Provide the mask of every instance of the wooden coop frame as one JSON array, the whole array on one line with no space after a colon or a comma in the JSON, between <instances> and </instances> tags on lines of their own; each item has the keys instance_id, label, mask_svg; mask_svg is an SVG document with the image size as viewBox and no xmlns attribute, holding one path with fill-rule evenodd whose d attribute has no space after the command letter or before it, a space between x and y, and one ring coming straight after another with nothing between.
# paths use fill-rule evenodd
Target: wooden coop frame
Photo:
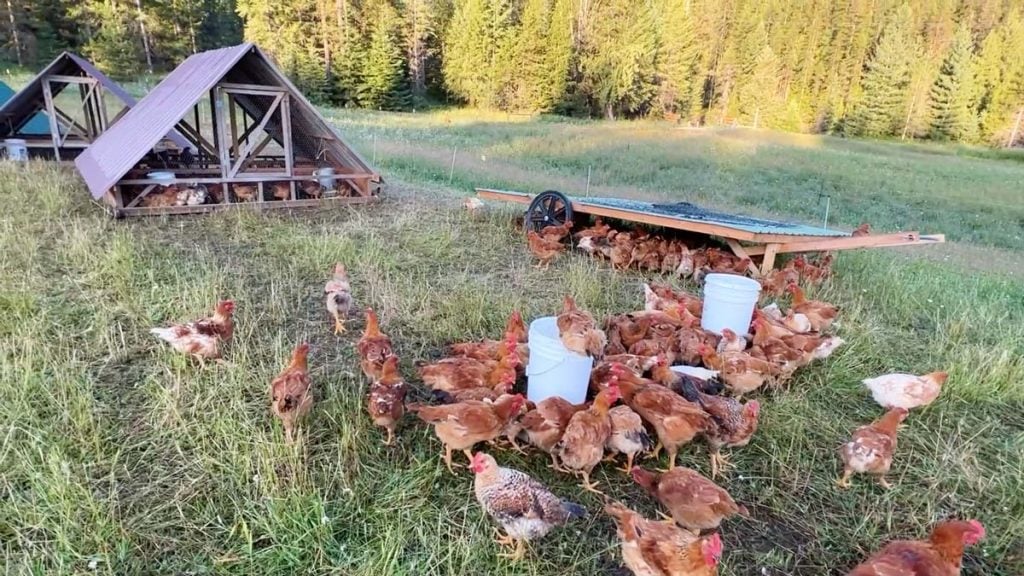
<instances>
[{"instance_id":1,"label":"wooden coop frame","mask_svg":"<svg viewBox=\"0 0 1024 576\"><path fill-rule=\"evenodd\" d=\"M235 207L249 207L258 209L319 206L328 203L360 204L375 201L382 183L380 176L354 149L348 146L319 113L255 45L246 44L193 55L169 75L114 128L105 134L75 162L96 199L101 199L118 215L188 214ZM153 135L168 128L183 136L188 146L178 149L155 146ZM173 205L153 202L151 197L172 193L170 187L186 195ZM188 202L189 195L200 188L202 201Z\"/></svg>"},{"instance_id":2,"label":"wooden coop frame","mask_svg":"<svg viewBox=\"0 0 1024 576\"><path fill-rule=\"evenodd\" d=\"M584 214L640 223L721 238L738 258L750 258L750 273L756 277L773 270L778 254L905 246L919 246L946 242L943 234L923 235L916 231L856 236L844 232L782 222L741 217L763 223L755 227L733 224L709 218L697 219L676 216L658 212L655 204L637 201L624 201L624 205L616 206L617 199L569 197L553 190L536 195L519 192L477 188L476 192L480 198L528 205L525 220L525 225L540 228L552 224L560 224L572 219L575 214ZM759 259L760 268L754 262Z\"/></svg>"},{"instance_id":3,"label":"wooden coop frame","mask_svg":"<svg viewBox=\"0 0 1024 576\"><path fill-rule=\"evenodd\" d=\"M86 60L72 53L64 52L54 60L25 87L0 106L0 139L17 138L25 140L30 157L53 159L60 162L73 160L113 124L119 120L136 102L130 95ZM58 95L78 93L74 103L58 102ZM110 107L118 104L121 110L112 114ZM179 145L185 145L184 140L174 136Z\"/></svg>"}]
</instances>

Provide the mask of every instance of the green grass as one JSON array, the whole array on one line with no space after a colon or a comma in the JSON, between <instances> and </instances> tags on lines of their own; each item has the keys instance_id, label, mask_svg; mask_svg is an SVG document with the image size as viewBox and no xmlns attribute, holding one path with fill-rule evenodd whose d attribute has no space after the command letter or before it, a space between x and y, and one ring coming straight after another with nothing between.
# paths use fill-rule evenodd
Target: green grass
<instances>
[{"instance_id":1,"label":"green grass","mask_svg":"<svg viewBox=\"0 0 1024 576\"><path fill-rule=\"evenodd\" d=\"M925 207L908 225L927 231L967 232L922 196L925 182L959 213L973 200L958 182L1018 204L1020 165L884 144L774 135L726 132L684 137L653 124L611 125L495 117L476 127L458 113L447 126L442 117L331 112L370 157L377 134L378 159L390 184L381 205L316 212L220 215L114 221L103 216L74 175L46 165L0 166L0 243L0 527L0 549L9 574L612 574L621 566L612 523L601 512L601 501L547 468L544 455L497 454L500 462L529 472L590 510L591 517L543 539L518 565L498 559L467 472L452 478L439 462L440 445L429 429L407 418L395 448L385 448L363 412L365 386L352 348L361 323L345 338L334 338L322 306L322 286L335 260L348 263L358 304L377 308L411 379L414 360L435 357L451 341L496 336L512 308L529 318L554 313L566 292L599 315L640 307L642 277L614 273L579 255L563 256L549 272L537 272L505 208L473 221L459 208L458 197L474 181L535 190L545 181L568 182L590 162L599 167L601 193L654 195L704 182L708 201L809 218L814 211L791 199L774 203L771 193L791 186L785 174L802 173L844 182L872 181ZM725 523L723 576L840 574L891 537L922 537L933 522L952 516L979 518L990 536L966 557L964 575L1012 576L1024 573L1024 284L1007 273L965 272L964 254L989 241L1013 256L1012 227L1005 210L993 215L992 230L928 259L895 258L887 251L842 253L835 280L816 294L844 307L839 332L850 343L827 361L800 371L789 390L763 396L762 424L750 445L733 453L736 470L722 482L754 517ZM887 493L862 478L847 493L834 489L839 447L852 429L881 414L859 381L885 371L927 371L946 368L953 374L938 401L907 419ZM175 355L146 333L156 323L202 316L222 296L238 302L238 329L225 366L200 367ZM287 447L268 407L268 384L298 340L310 340L317 402L301 448ZM846 224L867 218L883 230L898 223L897 198L862 199L851 183L835 213ZM595 475L609 494L653 516L655 505L606 464ZM473 151L447 188L448 144ZM707 471L707 449L699 443L683 449L681 463ZM765 198L743 196L747 175ZM674 188L655 189L672 176L686 179ZM812 194L811 175L792 194Z\"/></svg>"}]
</instances>

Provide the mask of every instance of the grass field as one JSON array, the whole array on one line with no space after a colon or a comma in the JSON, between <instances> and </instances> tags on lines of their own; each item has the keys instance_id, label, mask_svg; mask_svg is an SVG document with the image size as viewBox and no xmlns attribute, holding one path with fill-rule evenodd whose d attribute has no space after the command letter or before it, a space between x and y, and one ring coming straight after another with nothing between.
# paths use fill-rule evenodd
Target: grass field
<instances>
[{"instance_id":1,"label":"grass field","mask_svg":"<svg viewBox=\"0 0 1024 576\"><path fill-rule=\"evenodd\" d=\"M959 241L917 259L912 250L842 253L835 279L816 294L843 307L840 333L849 343L826 362L801 370L789 390L764 397L761 426L750 445L732 455L737 468L722 482L754 517L725 523L723 575L839 575L891 537L922 537L934 521L952 516L980 518L990 536L967 554L964 575L1015 576L1024 573L1024 288L1020 278L1024 162L966 156L958 150L750 132L685 133L654 124L595 124L497 117L475 124L464 114L399 115L330 111L330 115L370 158L375 155L390 184L382 204L353 210L112 221L93 205L75 175L42 165L0 167L0 242L0 422L0 540L7 574L615 574L620 565L612 522L600 513L601 501L545 467L546 456L498 453L498 461L527 471L591 510L590 518L545 538L517 565L496 558L489 523L474 501L469 473L450 476L438 459L440 444L429 429L408 418L395 447L385 448L363 412L365 388L352 347L362 322L346 337L334 338L322 306L322 286L335 260L349 264L358 302L378 309L411 378L413 361L437 356L449 342L497 335L514 307L530 318L555 312L565 292L599 315L641 306L640 276L614 273L579 255L563 257L547 272L536 271L507 209L473 221L458 206L472 184L583 192L588 164L593 166L592 193L691 198L703 203L810 219L819 219L818 189L832 190L834 223L851 226L867 218L879 230L908 229L946 233ZM836 490L837 448L853 428L881 414L858 381L885 371L927 371L949 369L952 378L935 404L910 416L902 432L889 493L862 478L847 492ZM200 367L173 354L146 333L156 323L202 316L222 296L238 302L238 329L225 366ZM288 447L268 410L267 386L300 339L312 342L311 366L318 400L301 448ZM611 495L653 516L655 505L607 464L594 475ZM707 471L706 447L698 443L684 449L680 463ZM447 185L452 147L460 149L452 186Z\"/></svg>"}]
</instances>

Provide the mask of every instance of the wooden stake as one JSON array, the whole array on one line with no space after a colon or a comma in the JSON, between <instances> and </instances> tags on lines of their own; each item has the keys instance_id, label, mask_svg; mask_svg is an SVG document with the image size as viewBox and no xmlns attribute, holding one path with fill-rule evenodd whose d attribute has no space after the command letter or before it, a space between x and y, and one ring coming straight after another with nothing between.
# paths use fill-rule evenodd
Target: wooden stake
<instances>
[{"instance_id":1,"label":"wooden stake","mask_svg":"<svg viewBox=\"0 0 1024 576\"><path fill-rule=\"evenodd\" d=\"M585 196L589 198L590 185L591 183L592 165L588 165L588 170Z\"/></svg>"},{"instance_id":2,"label":"wooden stake","mask_svg":"<svg viewBox=\"0 0 1024 576\"><path fill-rule=\"evenodd\" d=\"M1011 148L1016 142L1020 127L1021 121L1024 116L1024 107L1021 107L1018 111L1012 132L1007 143L1007 148Z\"/></svg>"},{"instance_id":3,"label":"wooden stake","mask_svg":"<svg viewBox=\"0 0 1024 576\"><path fill-rule=\"evenodd\" d=\"M453 179L457 150L457 145L453 150L452 160L451 162L449 178L448 182L450 186L453 180Z\"/></svg>"}]
</instances>

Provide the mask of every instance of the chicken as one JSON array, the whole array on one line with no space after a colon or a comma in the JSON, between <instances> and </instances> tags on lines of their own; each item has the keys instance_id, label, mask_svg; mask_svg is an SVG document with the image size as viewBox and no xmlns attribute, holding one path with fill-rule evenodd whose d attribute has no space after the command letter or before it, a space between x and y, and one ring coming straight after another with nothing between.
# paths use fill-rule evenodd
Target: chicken
<instances>
[{"instance_id":1,"label":"chicken","mask_svg":"<svg viewBox=\"0 0 1024 576\"><path fill-rule=\"evenodd\" d=\"M231 184L232 193L233 191L235 197L238 202L251 202L255 200L258 194L258 186L254 184L253 185L241 184Z\"/></svg>"},{"instance_id":2,"label":"chicken","mask_svg":"<svg viewBox=\"0 0 1024 576\"><path fill-rule=\"evenodd\" d=\"M885 475L890 469L897 442L897 429L909 413L905 408L892 408L883 416L871 424L860 427L854 431L851 441L842 446L840 454L844 462L843 476L836 482L840 488L848 488L850 484L849 479L855 473L867 473L877 475L879 484L888 490L891 486L885 479Z\"/></svg>"},{"instance_id":3,"label":"chicken","mask_svg":"<svg viewBox=\"0 0 1024 576\"><path fill-rule=\"evenodd\" d=\"M518 311L513 311L507 323L504 335L504 340L486 340L479 342L460 343L452 345L451 350L453 354L482 360L487 359L499 360L504 355L501 349L503 342L510 340L517 342L516 351L519 358L519 367L525 366L528 361L529 353L527 342L527 331L521 315Z\"/></svg>"},{"instance_id":4,"label":"chicken","mask_svg":"<svg viewBox=\"0 0 1024 576\"><path fill-rule=\"evenodd\" d=\"M611 250L609 256L613 268L624 270L628 268L633 263L632 256L634 247L634 243L631 234L621 232L609 237L611 245Z\"/></svg>"},{"instance_id":5,"label":"chicken","mask_svg":"<svg viewBox=\"0 0 1024 576\"><path fill-rule=\"evenodd\" d=\"M582 355L588 355L598 358L602 358L607 340L606 334L598 328L595 319L590 313L578 308L573 298L565 295L562 312L556 318L557 325L561 339L566 348Z\"/></svg>"},{"instance_id":6,"label":"chicken","mask_svg":"<svg viewBox=\"0 0 1024 576\"><path fill-rule=\"evenodd\" d=\"M164 328L152 328L150 333L167 342L178 352L190 355L202 361L206 359L219 359L222 354L222 344L229 343L233 335L233 312L235 308L234 302L230 300L226 300L218 302L214 313L211 317L185 324L177 324Z\"/></svg>"},{"instance_id":7,"label":"chicken","mask_svg":"<svg viewBox=\"0 0 1024 576\"><path fill-rule=\"evenodd\" d=\"M863 384L869 388L875 401L884 408L898 407L909 410L931 404L939 395L943 386L948 378L948 372L933 372L922 376L898 373L894 373L863 380Z\"/></svg>"},{"instance_id":8,"label":"chicken","mask_svg":"<svg viewBox=\"0 0 1024 576\"><path fill-rule=\"evenodd\" d=\"M609 412L611 427L611 434L606 443L606 448L612 452L627 455L627 461L623 471L628 473L633 467L634 458L639 452L652 449L653 444L647 432L639 415L626 405L622 405L612 408Z\"/></svg>"},{"instance_id":9,"label":"chicken","mask_svg":"<svg viewBox=\"0 0 1024 576\"><path fill-rule=\"evenodd\" d=\"M463 202L462 207L473 217L478 217L484 213L485 205L483 201L476 197L468 197Z\"/></svg>"},{"instance_id":10,"label":"chicken","mask_svg":"<svg viewBox=\"0 0 1024 576\"><path fill-rule=\"evenodd\" d=\"M610 408L619 398L619 388L613 384L596 396L591 406L586 410L575 413L570 420L562 437L554 448L554 453L563 467L581 475L583 479L581 486L586 490L601 493L596 490L597 482L591 482L589 476L594 467L601 461L604 455L604 447L611 435Z\"/></svg>"},{"instance_id":11,"label":"chicken","mask_svg":"<svg viewBox=\"0 0 1024 576\"><path fill-rule=\"evenodd\" d=\"M409 404L407 408L425 422L434 426L435 435L443 442L445 451L444 460L450 472L454 473L452 459L452 450L461 450L466 456L468 460L472 459L471 448L478 443L493 440L502 435L505 427L511 419L517 417L525 401L522 395L504 395L494 402L473 401L437 406L429 406L417 404Z\"/></svg>"},{"instance_id":12,"label":"chicken","mask_svg":"<svg viewBox=\"0 0 1024 576\"><path fill-rule=\"evenodd\" d=\"M657 457L664 446L669 456L669 469L674 468L678 449L706 430L711 424L710 416L697 405L686 400L664 386L635 377L627 372L618 376L623 401L640 415L642 419L654 427L658 437L658 442L653 451L653 457Z\"/></svg>"},{"instance_id":13,"label":"chicken","mask_svg":"<svg viewBox=\"0 0 1024 576\"><path fill-rule=\"evenodd\" d=\"M747 340L742 336L737 335L734 331L726 327L722 331L722 336L716 350L719 355L728 352L742 352L746 350L747 346Z\"/></svg>"},{"instance_id":14,"label":"chicken","mask_svg":"<svg viewBox=\"0 0 1024 576\"><path fill-rule=\"evenodd\" d=\"M398 357L393 355L386 359L382 367L380 378L371 384L368 395L367 410L376 426L386 428L387 435L384 445L391 445L397 425L404 414L404 400L408 389L397 368Z\"/></svg>"},{"instance_id":15,"label":"chicken","mask_svg":"<svg viewBox=\"0 0 1024 576\"><path fill-rule=\"evenodd\" d=\"M536 232L532 230L527 232L528 247L530 251L539 261L534 267L539 269L542 268L546 269L550 266L550 262L566 249L560 240L548 238L540 235Z\"/></svg>"},{"instance_id":16,"label":"chicken","mask_svg":"<svg viewBox=\"0 0 1024 576\"><path fill-rule=\"evenodd\" d=\"M286 442L291 444L294 440L294 432L297 425L311 410L313 403L313 396L310 389L311 384L308 372L307 362L309 347L308 343L301 343L294 349L290 363L271 383L271 407L273 412L282 422L285 432Z\"/></svg>"},{"instance_id":17,"label":"chicken","mask_svg":"<svg viewBox=\"0 0 1024 576\"><path fill-rule=\"evenodd\" d=\"M726 457L721 454L721 449L746 446L757 429L759 417L760 405L758 401L749 401L742 405L737 399L723 396L717 396L704 393L692 378L680 375L681 384L680 389L684 397L689 401L699 405L710 416L711 424L705 432L704 436L710 448L712 478L717 477L721 469L728 464Z\"/></svg>"},{"instance_id":18,"label":"chicken","mask_svg":"<svg viewBox=\"0 0 1024 576\"><path fill-rule=\"evenodd\" d=\"M272 185L272 197L279 201L283 201L292 199L292 194L291 185L286 182L277 182Z\"/></svg>"},{"instance_id":19,"label":"chicken","mask_svg":"<svg viewBox=\"0 0 1024 576\"><path fill-rule=\"evenodd\" d=\"M600 236L586 236L580 238L576 246L589 254L600 259L611 259L612 245L608 239Z\"/></svg>"},{"instance_id":20,"label":"chicken","mask_svg":"<svg viewBox=\"0 0 1024 576\"><path fill-rule=\"evenodd\" d=\"M446 358L432 364L419 367L419 374L423 382L435 390L441 390L449 393L481 387L493 388L515 383L519 358L516 352L518 344L510 339L504 342L498 361L463 357Z\"/></svg>"},{"instance_id":21,"label":"chicken","mask_svg":"<svg viewBox=\"0 0 1024 576\"><path fill-rule=\"evenodd\" d=\"M476 498L485 512L501 525L506 535L500 535L496 542L502 545L514 545L514 553L506 556L515 560L521 559L525 552L525 543L543 537L554 528L565 524L572 519L586 517L586 511L582 506L560 498L539 482L521 471L498 466L494 458L481 452L472 455L470 469L474 474L474 490Z\"/></svg>"},{"instance_id":22,"label":"chicken","mask_svg":"<svg viewBox=\"0 0 1024 576\"><path fill-rule=\"evenodd\" d=\"M976 520L967 521L947 521L936 524L927 540L905 541L894 541L889 543L851 571L847 576L960 576L964 547L974 545L985 537L985 530L982 524Z\"/></svg>"},{"instance_id":23,"label":"chicken","mask_svg":"<svg viewBox=\"0 0 1024 576\"><path fill-rule=\"evenodd\" d=\"M575 405L560 397L552 396L537 403L534 408L520 418L521 435L525 435L527 441L532 445L550 454L553 468L558 468L558 463L554 451L555 445L559 442L573 415L588 408L585 404Z\"/></svg>"},{"instance_id":24,"label":"chicken","mask_svg":"<svg viewBox=\"0 0 1024 576\"><path fill-rule=\"evenodd\" d=\"M645 311L659 310L668 311L672 317L683 318L681 308L685 308L688 313L696 318L701 316L703 309L703 300L687 293L674 291L670 287L657 284L650 285L644 284Z\"/></svg>"},{"instance_id":25,"label":"chicken","mask_svg":"<svg viewBox=\"0 0 1024 576\"><path fill-rule=\"evenodd\" d=\"M693 254L685 244L680 246L679 264L675 271L676 275L683 278L691 277L694 271L694 258Z\"/></svg>"},{"instance_id":26,"label":"chicken","mask_svg":"<svg viewBox=\"0 0 1024 576\"><path fill-rule=\"evenodd\" d=\"M851 236L857 237L870 235L871 231L871 227L869 223L865 222L861 224L851 232Z\"/></svg>"},{"instance_id":27,"label":"chicken","mask_svg":"<svg viewBox=\"0 0 1024 576\"><path fill-rule=\"evenodd\" d=\"M714 334L697 326L685 328L678 331L675 347L677 360L688 365L695 365L700 363L702 359L700 352L701 347L704 346L714 349L718 345L718 340Z\"/></svg>"},{"instance_id":28,"label":"chicken","mask_svg":"<svg viewBox=\"0 0 1024 576\"><path fill-rule=\"evenodd\" d=\"M142 207L167 207L179 205L178 200L179 190L174 186L168 186L160 191L154 191L142 199L140 203Z\"/></svg>"},{"instance_id":29,"label":"chicken","mask_svg":"<svg viewBox=\"0 0 1024 576\"><path fill-rule=\"evenodd\" d=\"M361 360L360 365L363 372L372 382L378 380L385 360L393 354L392 341L380 331L378 316L372 309L366 309L366 324L363 335L357 343L357 351Z\"/></svg>"},{"instance_id":30,"label":"chicken","mask_svg":"<svg viewBox=\"0 0 1024 576\"><path fill-rule=\"evenodd\" d=\"M305 181L300 184L301 190L306 197L310 199L319 199L323 194L324 190L318 182L314 181Z\"/></svg>"},{"instance_id":31,"label":"chicken","mask_svg":"<svg viewBox=\"0 0 1024 576\"><path fill-rule=\"evenodd\" d=\"M794 261L789 261L785 267L772 270L760 278L760 282L765 295L778 296L784 293L786 289L789 285L798 283L801 275L795 266Z\"/></svg>"},{"instance_id":32,"label":"chicken","mask_svg":"<svg viewBox=\"0 0 1024 576\"><path fill-rule=\"evenodd\" d=\"M560 242L570 234L573 225L572 221L569 221L560 225L550 225L546 226L540 230L540 235L547 240L556 240Z\"/></svg>"},{"instance_id":33,"label":"chicken","mask_svg":"<svg viewBox=\"0 0 1024 576\"><path fill-rule=\"evenodd\" d=\"M611 230L611 227L605 223L600 217L595 217L593 225L587 228L585 228L574 234L575 237L579 239L589 237L606 237Z\"/></svg>"},{"instance_id":34,"label":"chicken","mask_svg":"<svg viewBox=\"0 0 1024 576\"><path fill-rule=\"evenodd\" d=\"M787 289L793 296L793 300L791 310L795 313L800 313L805 315L814 330L820 332L829 328L838 314L838 308L830 304L821 301L811 300L807 300L801 288L795 284L790 284Z\"/></svg>"},{"instance_id":35,"label":"chicken","mask_svg":"<svg viewBox=\"0 0 1024 576\"><path fill-rule=\"evenodd\" d=\"M682 527L698 531L718 528L722 521L736 514L748 516L746 508L737 504L725 489L691 469L683 467L678 467L666 473L651 472L637 466L630 471L634 481L668 510L673 520Z\"/></svg>"},{"instance_id":36,"label":"chicken","mask_svg":"<svg viewBox=\"0 0 1024 576\"><path fill-rule=\"evenodd\" d=\"M624 565L636 576L716 576L722 552L722 542L718 533L701 537L674 524L646 519L619 503L613 502L606 505L605 512L615 520L621 545Z\"/></svg>"},{"instance_id":37,"label":"chicken","mask_svg":"<svg viewBox=\"0 0 1024 576\"><path fill-rule=\"evenodd\" d=\"M755 390L762 386L768 379L781 373L781 368L771 363L742 352L735 352L719 355L712 349L703 344L698 350L706 367L719 371L722 382L738 397Z\"/></svg>"},{"instance_id":38,"label":"chicken","mask_svg":"<svg viewBox=\"0 0 1024 576\"><path fill-rule=\"evenodd\" d=\"M325 285L326 303L326 308L335 321L335 335L345 332L345 320L349 315L353 302L347 271L343 264L336 263L332 279Z\"/></svg>"}]
</instances>

